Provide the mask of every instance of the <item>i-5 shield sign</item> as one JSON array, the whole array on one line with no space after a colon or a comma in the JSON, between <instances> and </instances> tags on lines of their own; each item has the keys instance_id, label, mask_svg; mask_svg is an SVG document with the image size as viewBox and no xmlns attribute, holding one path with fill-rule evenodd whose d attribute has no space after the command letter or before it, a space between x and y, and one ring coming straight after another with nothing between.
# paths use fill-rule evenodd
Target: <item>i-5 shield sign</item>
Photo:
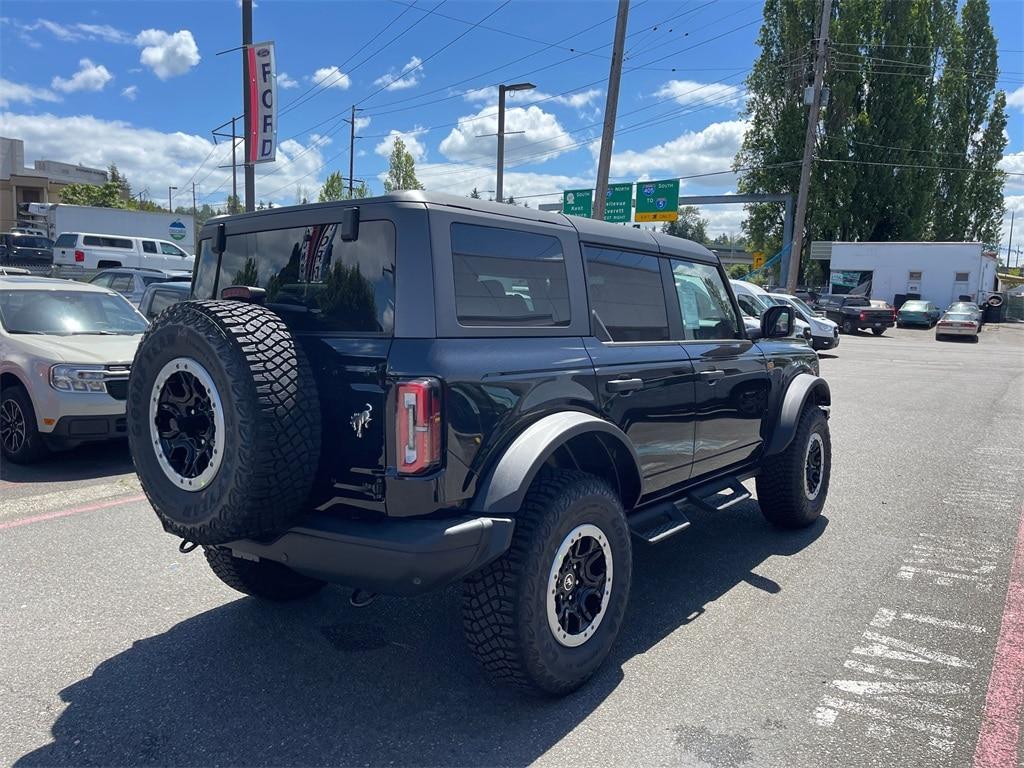
<instances>
[{"instance_id":1,"label":"i-5 shield sign","mask_svg":"<svg viewBox=\"0 0 1024 768\"><path fill-rule=\"evenodd\" d=\"M659 181L647 181L637 182L637 190L635 222L677 221L678 215L679 179Z\"/></svg>"},{"instance_id":2,"label":"i-5 shield sign","mask_svg":"<svg viewBox=\"0 0 1024 768\"><path fill-rule=\"evenodd\" d=\"M592 209L593 195L591 189L581 189L577 190L567 190L563 192L563 199L562 212L565 214L579 216L588 218L592 217Z\"/></svg>"},{"instance_id":3,"label":"i-5 shield sign","mask_svg":"<svg viewBox=\"0 0 1024 768\"><path fill-rule=\"evenodd\" d=\"M610 184L607 191L604 220L613 223L629 223L632 217L633 183L622 183L620 184Z\"/></svg>"}]
</instances>

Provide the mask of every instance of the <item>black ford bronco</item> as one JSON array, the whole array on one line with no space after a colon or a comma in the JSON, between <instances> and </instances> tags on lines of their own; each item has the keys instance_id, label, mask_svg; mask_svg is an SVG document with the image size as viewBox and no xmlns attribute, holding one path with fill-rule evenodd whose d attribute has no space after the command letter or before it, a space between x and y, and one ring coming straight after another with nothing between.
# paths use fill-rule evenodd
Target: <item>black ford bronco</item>
<instances>
[{"instance_id":1,"label":"black ford bronco","mask_svg":"<svg viewBox=\"0 0 1024 768\"><path fill-rule=\"evenodd\" d=\"M701 245L666 235L553 213L423 192L405 192L372 199L284 208L211 220L202 229L190 301L173 305L156 318L138 348L129 383L128 420L133 457L145 491L165 529L181 539L183 551L201 544L214 574L240 592L272 600L304 598L330 582L353 587L361 600L375 594L412 595L462 581L465 633L475 657L495 678L557 695L581 686L606 657L622 625L630 589L633 540L656 543L688 528L691 509L720 509L750 497L740 481L755 477L759 505L769 521L783 527L808 526L819 518L829 487L831 449L827 417L831 399L814 351L791 335L793 309L781 306L765 311L759 332L746 330L728 281L715 255Z\"/></svg>"}]
</instances>

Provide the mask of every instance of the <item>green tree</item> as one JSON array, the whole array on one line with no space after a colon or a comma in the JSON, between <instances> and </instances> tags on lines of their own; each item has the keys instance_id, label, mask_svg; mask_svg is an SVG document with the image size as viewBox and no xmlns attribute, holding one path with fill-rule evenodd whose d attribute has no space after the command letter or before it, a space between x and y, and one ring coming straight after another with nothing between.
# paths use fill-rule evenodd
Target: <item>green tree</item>
<instances>
[{"instance_id":1,"label":"green tree","mask_svg":"<svg viewBox=\"0 0 1024 768\"><path fill-rule=\"evenodd\" d=\"M241 212L242 208L239 197L236 195L229 195L227 199L227 214L236 214Z\"/></svg>"},{"instance_id":2,"label":"green tree","mask_svg":"<svg viewBox=\"0 0 1024 768\"><path fill-rule=\"evenodd\" d=\"M389 158L389 168L387 176L384 182L384 188L387 193L400 190L418 190L424 188L417 178L415 172L415 161L411 154L407 151L406 146L402 139L396 136L394 140L393 148Z\"/></svg>"},{"instance_id":3,"label":"green tree","mask_svg":"<svg viewBox=\"0 0 1024 768\"><path fill-rule=\"evenodd\" d=\"M727 270L728 277L731 279L742 279L746 277L751 270L751 267L745 264L732 264Z\"/></svg>"},{"instance_id":4,"label":"green tree","mask_svg":"<svg viewBox=\"0 0 1024 768\"><path fill-rule=\"evenodd\" d=\"M481 197L480 193L476 187L474 186L469 196L470 198L475 199L481 199Z\"/></svg>"},{"instance_id":5,"label":"green tree","mask_svg":"<svg viewBox=\"0 0 1024 768\"><path fill-rule=\"evenodd\" d=\"M128 208L128 201L122 197L122 187L117 183L109 181L102 185L97 185L78 183L65 185L60 192L61 202L66 204L114 208Z\"/></svg>"},{"instance_id":6,"label":"green tree","mask_svg":"<svg viewBox=\"0 0 1024 768\"><path fill-rule=\"evenodd\" d=\"M121 174L115 163L111 163L108 167L108 176L109 182L116 184L120 190L124 199L129 200L132 198L131 186L125 176Z\"/></svg>"},{"instance_id":7,"label":"green tree","mask_svg":"<svg viewBox=\"0 0 1024 768\"><path fill-rule=\"evenodd\" d=\"M680 206L679 211L679 218L673 222L666 222L661 229L663 233L702 243L706 242L707 238L706 228L708 223L707 219L701 217L699 209L694 206Z\"/></svg>"},{"instance_id":8,"label":"green tree","mask_svg":"<svg viewBox=\"0 0 1024 768\"><path fill-rule=\"evenodd\" d=\"M335 201L343 199L347 190L345 183L340 172L335 171L329 175L320 190L318 195L317 202L324 202Z\"/></svg>"}]
</instances>

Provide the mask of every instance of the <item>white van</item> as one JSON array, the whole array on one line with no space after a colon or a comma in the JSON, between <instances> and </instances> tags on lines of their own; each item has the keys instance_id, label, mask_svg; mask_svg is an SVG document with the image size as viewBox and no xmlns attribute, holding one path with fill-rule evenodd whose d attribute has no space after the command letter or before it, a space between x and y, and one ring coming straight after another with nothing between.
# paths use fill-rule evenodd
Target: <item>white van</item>
<instances>
[{"instance_id":1,"label":"white van","mask_svg":"<svg viewBox=\"0 0 1024 768\"><path fill-rule=\"evenodd\" d=\"M770 297L767 291L758 285L743 280L730 280L735 296L743 314L752 317L759 319L764 310L777 303L781 303ZM802 337L811 345L812 331L810 325L799 317L794 316L794 336Z\"/></svg>"},{"instance_id":2,"label":"white van","mask_svg":"<svg viewBox=\"0 0 1024 768\"><path fill-rule=\"evenodd\" d=\"M53 265L63 273L75 273L108 268L133 267L193 271L194 258L172 242L150 238L89 233L61 233L53 246Z\"/></svg>"}]
</instances>

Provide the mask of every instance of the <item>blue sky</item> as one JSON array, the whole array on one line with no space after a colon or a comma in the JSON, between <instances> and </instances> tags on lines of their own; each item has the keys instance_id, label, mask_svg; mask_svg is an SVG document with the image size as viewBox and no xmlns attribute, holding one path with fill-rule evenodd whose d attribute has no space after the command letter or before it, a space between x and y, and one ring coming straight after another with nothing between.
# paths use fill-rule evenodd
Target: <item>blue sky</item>
<instances>
[{"instance_id":1,"label":"blue sky","mask_svg":"<svg viewBox=\"0 0 1024 768\"><path fill-rule=\"evenodd\" d=\"M561 188L592 185L616 3L595 0L574 2L379 0L372 2L282 2L259 0L254 13L254 37L277 42L280 114L278 163L258 168L257 197L287 205L303 192L313 197L328 172L348 169L348 111L353 102L361 107L354 173L379 193L393 135L400 131L416 158L419 176L428 188L462 194L493 189L494 138L496 83L529 80L538 88L510 99L506 129L521 132L508 137L505 191L534 203L555 201ZM180 187L174 204L190 204L190 182L197 181L200 200L220 204L230 190L229 147L214 148L209 131L241 110L239 53L215 54L240 42L240 10L236 0L201 2L5 2L0 11L0 133L26 141L26 161L43 158L103 166L116 161L137 189L148 188L153 199L165 201L168 184ZM633 0L611 176L624 180L705 174L728 169L742 136L743 81L755 57L762 3L743 0ZM1012 94L1006 169L1024 172L1024 5L1017 0L992 0L992 18L1000 46L1001 87ZM735 191L735 177L725 174L683 181L684 194ZM707 206L712 232L739 232L741 206ZM1014 176L1006 190L1008 206L1024 216L1024 179Z\"/></svg>"}]
</instances>

